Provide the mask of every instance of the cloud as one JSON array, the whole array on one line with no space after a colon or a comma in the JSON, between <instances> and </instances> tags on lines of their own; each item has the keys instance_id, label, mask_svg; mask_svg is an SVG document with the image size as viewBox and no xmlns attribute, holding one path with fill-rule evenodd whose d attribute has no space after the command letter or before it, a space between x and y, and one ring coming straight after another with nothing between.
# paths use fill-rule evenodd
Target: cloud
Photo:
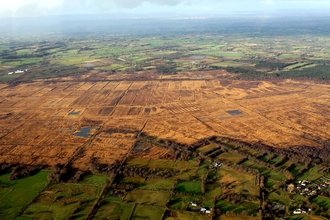
<instances>
[{"instance_id":1,"label":"cloud","mask_svg":"<svg viewBox=\"0 0 330 220\"><path fill-rule=\"evenodd\" d=\"M193 1L181 0L114 0L115 4L117 7L132 8L137 7L145 3L147 3L157 5L162 5L173 6L178 5L184 3L182 4L188 3Z\"/></svg>"},{"instance_id":2,"label":"cloud","mask_svg":"<svg viewBox=\"0 0 330 220\"><path fill-rule=\"evenodd\" d=\"M204 13L210 11L217 13L232 11L253 11L262 10L266 8L275 9L285 9L302 8L306 9L313 8L325 9L330 7L330 0L245 0L7 0L9 1L0 0L0 17L4 17L13 15L21 17L24 16L33 16L57 14L59 15L66 14L94 14L108 12L123 12L127 13L131 12L154 13L165 11L169 12L173 11L178 12L198 12L203 11Z\"/></svg>"},{"instance_id":3,"label":"cloud","mask_svg":"<svg viewBox=\"0 0 330 220\"><path fill-rule=\"evenodd\" d=\"M273 3L273 0L265 0L261 2L264 4L269 5L273 5L274 1Z\"/></svg>"},{"instance_id":4,"label":"cloud","mask_svg":"<svg viewBox=\"0 0 330 220\"><path fill-rule=\"evenodd\" d=\"M11 10L4 10L0 12L0 18L12 17L11 16L13 15L13 11Z\"/></svg>"},{"instance_id":5,"label":"cloud","mask_svg":"<svg viewBox=\"0 0 330 220\"><path fill-rule=\"evenodd\" d=\"M41 11L38 7L38 4L33 4L29 5L26 5L17 9L13 16L18 17L25 17L38 16L42 15L42 9Z\"/></svg>"}]
</instances>

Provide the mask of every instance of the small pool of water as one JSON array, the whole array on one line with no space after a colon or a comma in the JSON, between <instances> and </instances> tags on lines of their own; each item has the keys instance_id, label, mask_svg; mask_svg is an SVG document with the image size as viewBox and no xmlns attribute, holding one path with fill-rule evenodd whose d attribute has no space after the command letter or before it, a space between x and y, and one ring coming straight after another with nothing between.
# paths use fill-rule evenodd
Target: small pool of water
<instances>
[{"instance_id":1,"label":"small pool of water","mask_svg":"<svg viewBox=\"0 0 330 220\"><path fill-rule=\"evenodd\" d=\"M240 115L244 113L239 110L230 110L226 112L229 113L231 115Z\"/></svg>"},{"instance_id":2,"label":"small pool of water","mask_svg":"<svg viewBox=\"0 0 330 220\"><path fill-rule=\"evenodd\" d=\"M85 67L95 67L95 65L90 63L83 63L82 65Z\"/></svg>"},{"instance_id":3,"label":"small pool of water","mask_svg":"<svg viewBox=\"0 0 330 220\"><path fill-rule=\"evenodd\" d=\"M190 58L193 59L203 59L206 57L203 55L191 55Z\"/></svg>"},{"instance_id":4,"label":"small pool of water","mask_svg":"<svg viewBox=\"0 0 330 220\"><path fill-rule=\"evenodd\" d=\"M84 128L80 128L80 131L74 134L74 136L82 137L86 137L86 138L90 136L90 133L89 132L91 131L92 127L86 127Z\"/></svg>"},{"instance_id":5,"label":"small pool of water","mask_svg":"<svg viewBox=\"0 0 330 220\"><path fill-rule=\"evenodd\" d=\"M68 115L70 116L73 115L79 115L80 113L80 111L72 111L71 112L70 111Z\"/></svg>"}]
</instances>

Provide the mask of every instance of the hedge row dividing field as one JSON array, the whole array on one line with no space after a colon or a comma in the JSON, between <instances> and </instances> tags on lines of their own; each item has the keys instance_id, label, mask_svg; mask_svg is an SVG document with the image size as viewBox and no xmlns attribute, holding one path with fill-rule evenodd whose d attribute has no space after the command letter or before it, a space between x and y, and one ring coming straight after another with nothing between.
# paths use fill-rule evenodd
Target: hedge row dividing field
<instances>
[{"instance_id":1,"label":"hedge row dividing field","mask_svg":"<svg viewBox=\"0 0 330 220\"><path fill-rule=\"evenodd\" d=\"M258 219L261 215L267 216L271 211L278 216L291 216L293 210L303 203L303 207L308 207L308 200L312 209L309 216L313 219L318 215L326 217L330 202L327 188L315 195L301 194L295 190L288 192L289 184L299 185L300 180L309 181L310 186L321 183L329 178L320 166L309 166L306 170L301 162L297 163L290 159L291 164L288 170L283 170L273 166L280 161L281 156L253 150L246 151L247 146L234 147L235 143L219 144L219 139L211 146L202 146L198 148L199 155L192 157L186 161L182 160L163 160L136 158L128 158L119 170L115 177L104 174L84 174L77 183L70 181L54 183L47 180L50 171L42 170L28 177L24 177L17 180L9 180L13 173L13 169L6 169L0 177L1 188L0 193L0 212L4 219L63 219L67 218L82 219L88 218L133 219L206 219L227 219L231 217L239 219ZM147 171L152 172L170 172L169 178L141 176L138 172ZM213 158L206 156L219 149L223 150L217 157ZM286 180L285 172L291 172L292 178ZM249 159L244 160L244 155L250 155ZM268 205L260 207L261 202ZM210 210L209 214L201 209ZM221 158L226 158L225 162L221 162ZM296 167L301 171L297 172ZM279 209L274 207L284 207Z\"/></svg>"}]
</instances>

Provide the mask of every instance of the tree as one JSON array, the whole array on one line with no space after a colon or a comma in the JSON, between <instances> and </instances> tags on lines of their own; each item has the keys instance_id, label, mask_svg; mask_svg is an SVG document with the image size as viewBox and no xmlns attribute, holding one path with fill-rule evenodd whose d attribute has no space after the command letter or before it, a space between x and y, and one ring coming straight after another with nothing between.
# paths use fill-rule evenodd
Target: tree
<instances>
[{"instance_id":1,"label":"tree","mask_svg":"<svg viewBox=\"0 0 330 220\"><path fill-rule=\"evenodd\" d=\"M288 192L291 193L294 191L295 187L296 186L292 183L288 185L287 188Z\"/></svg>"}]
</instances>

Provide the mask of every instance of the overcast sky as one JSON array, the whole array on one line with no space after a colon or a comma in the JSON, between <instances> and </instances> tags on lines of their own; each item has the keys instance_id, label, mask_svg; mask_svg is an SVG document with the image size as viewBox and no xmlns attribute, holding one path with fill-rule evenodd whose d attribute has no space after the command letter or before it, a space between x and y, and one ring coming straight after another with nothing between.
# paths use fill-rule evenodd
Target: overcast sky
<instances>
[{"instance_id":1,"label":"overcast sky","mask_svg":"<svg viewBox=\"0 0 330 220\"><path fill-rule=\"evenodd\" d=\"M253 11L278 12L284 10L294 9L298 11L303 10L330 10L330 0L0 0L0 17L24 17L50 15L75 14L87 14L110 13L121 13L121 12L134 14L138 13L145 14L164 12L169 12L187 14L192 14L196 13L201 14L206 14L210 13L215 14L219 14L227 12L242 11L252 12Z\"/></svg>"}]
</instances>

